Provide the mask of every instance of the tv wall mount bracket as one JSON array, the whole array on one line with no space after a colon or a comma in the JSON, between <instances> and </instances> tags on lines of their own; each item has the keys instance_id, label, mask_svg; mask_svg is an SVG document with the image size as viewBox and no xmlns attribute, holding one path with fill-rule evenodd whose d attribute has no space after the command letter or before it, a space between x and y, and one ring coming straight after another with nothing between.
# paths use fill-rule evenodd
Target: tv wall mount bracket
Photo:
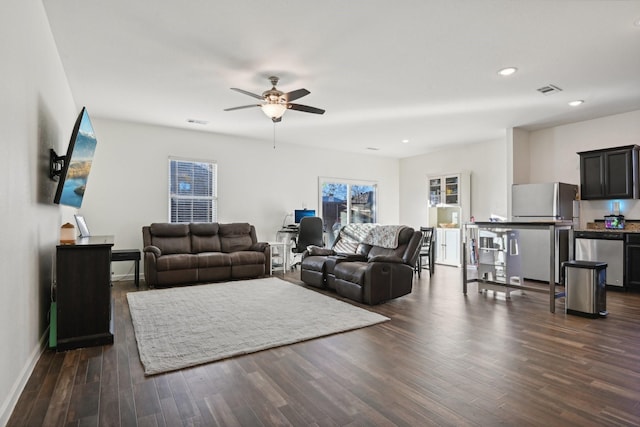
<instances>
[{"instance_id":1,"label":"tv wall mount bracket","mask_svg":"<svg viewBox=\"0 0 640 427\"><path fill-rule=\"evenodd\" d=\"M57 181L63 170L65 166L67 156L58 156L54 149L50 149L49 174L50 178L55 181Z\"/></svg>"}]
</instances>

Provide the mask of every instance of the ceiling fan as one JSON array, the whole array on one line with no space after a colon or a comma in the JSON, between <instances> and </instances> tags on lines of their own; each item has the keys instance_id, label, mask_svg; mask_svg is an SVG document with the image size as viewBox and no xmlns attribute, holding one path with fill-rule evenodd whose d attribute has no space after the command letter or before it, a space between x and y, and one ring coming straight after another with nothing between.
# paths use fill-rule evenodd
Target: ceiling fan
<instances>
[{"instance_id":1,"label":"ceiling fan","mask_svg":"<svg viewBox=\"0 0 640 427\"><path fill-rule=\"evenodd\" d=\"M260 95L256 94L237 88L230 88L233 90L263 101L263 103L247 105L225 109L224 111L230 111L253 107L261 107L263 112L275 123L280 122L285 111L288 109L317 114L324 114L325 110L313 107L289 102L299 99L311 93L305 89L300 89L285 93L276 89L279 78L272 75L269 79L272 85L271 89L264 92Z\"/></svg>"}]
</instances>

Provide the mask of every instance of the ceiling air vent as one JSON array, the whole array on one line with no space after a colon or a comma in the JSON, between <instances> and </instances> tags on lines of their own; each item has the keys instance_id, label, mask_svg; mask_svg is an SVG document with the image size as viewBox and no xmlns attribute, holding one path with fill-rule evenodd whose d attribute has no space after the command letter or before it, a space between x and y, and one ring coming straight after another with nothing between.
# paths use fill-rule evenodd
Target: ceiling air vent
<instances>
[{"instance_id":1,"label":"ceiling air vent","mask_svg":"<svg viewBox=\"0 0 640 427\"><path fill-rule=\"evenodd\" d=\"M554 85L550 84L548 85L547 85L537 89L537 91L538 91L544 95L549 95L563 91L562 90L562 89Z\"/></svg>"},{"instance_id":2,"label":"ceiling air vent","mask_svg":"<svg viewBox=\"0 0 640 427\"><path fill-rule=\"evenodd\" d=\"M188 121L187 122L192 124L205 125L209 123L209 122L205 120L195 119L190 118L186 120Z\"/></svg>"}]
</instances>

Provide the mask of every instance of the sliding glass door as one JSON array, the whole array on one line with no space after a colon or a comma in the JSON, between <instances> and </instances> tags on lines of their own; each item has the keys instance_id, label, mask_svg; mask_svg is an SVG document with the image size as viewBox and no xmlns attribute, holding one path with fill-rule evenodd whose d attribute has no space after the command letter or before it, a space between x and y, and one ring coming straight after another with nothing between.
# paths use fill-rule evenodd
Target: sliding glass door
<instances>
[{"instance_id":1,"label":"sliding glass door","mask_svg":"<svg viewBox=\"0 0 640 427\"><path fill-rule=\"evenodd\" d=\"M343 225L351 223L376 223L377 184L373 182L346 180L331 178L320 178L320 184L321 204L320 215L324 222L327 246L331 246Z\"/></svg>"}]
</instances>

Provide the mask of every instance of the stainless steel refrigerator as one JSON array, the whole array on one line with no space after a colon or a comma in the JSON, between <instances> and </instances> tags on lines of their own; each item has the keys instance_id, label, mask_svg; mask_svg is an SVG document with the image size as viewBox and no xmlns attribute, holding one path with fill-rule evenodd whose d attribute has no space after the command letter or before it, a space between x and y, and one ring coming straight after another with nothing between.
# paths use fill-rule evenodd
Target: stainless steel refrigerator
<instances>
[{"instance_id":1,"label":"stainless steel refrigerator","mask_svg":"<svg viewBox=\"0 0 640 427\"><path fill-rule=\"evenodd\" d=\"M512 186L512 221L517 222L573 221L573 203L578 193L578 185L555 182L551 183L527 184L517 184ZM526 279L548 281L550 276L549 231L522 229L520 233L519 243L522 262L522 276ZM556 230L555 243L555 283L561 283L561 264L569 259L569 230Z\"/></svg>"}]
</instances>

